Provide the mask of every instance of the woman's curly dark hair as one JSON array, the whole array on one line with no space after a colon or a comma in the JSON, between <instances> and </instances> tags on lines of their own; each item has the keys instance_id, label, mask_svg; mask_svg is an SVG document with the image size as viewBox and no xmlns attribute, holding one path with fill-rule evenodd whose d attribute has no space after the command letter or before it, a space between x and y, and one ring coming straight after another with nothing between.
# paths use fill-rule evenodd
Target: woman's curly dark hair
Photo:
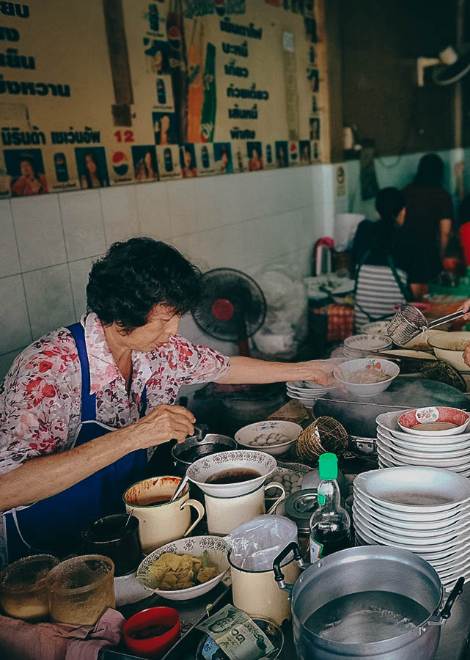
<instances>
[{"instance_id":1,"label":"woman's curly dark hair","mask_svg":"<svg viewBox=\"0 0 470 660\"><path fill-rule=\"evenodd\" d=\"M146 323L150 312L156 304L166 304L182 315L197 304L200 293L200 271L171 246L151 238L139 237L123 242L113 243L105 256L94 264L91 270L87 287L87 305L89 310L95 312L104 325L116 323L129 332Z\"/></svg>"}]
</instances>

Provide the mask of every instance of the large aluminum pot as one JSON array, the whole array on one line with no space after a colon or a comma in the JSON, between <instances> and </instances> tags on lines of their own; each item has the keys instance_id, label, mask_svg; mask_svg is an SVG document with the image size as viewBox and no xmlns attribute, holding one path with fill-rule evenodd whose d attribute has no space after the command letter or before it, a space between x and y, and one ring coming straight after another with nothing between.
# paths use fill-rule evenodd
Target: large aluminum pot
<instances>
[{"instance_id":1,"label":"large aluminum pot","mask_svg":"<svg viewBox=\"0 0 470 660\"><path fill-rule=\"evenodd\" d=\"M234 439L228 436L218 434L210 433L204 435L201 433L187 438L182 442L174 445L171 451L174 465L179 476L184 476L188 467L194 462L200 458L214 453L236 449L238 445Z\"/></svg>"},{"instance_id":2,"label":"large aluminum pot","mask_svg":"<svg viewBox=\"0 0 470 660\"><path fill-rule=\"evenodd\" d=\"M302 660L344 660L352 658L364 658L368 660L432 660L437 649L442 625L449 616L454 601L463 588L463 577L458 581L444 607L440 610L443 592L439 577L431 565L412 552L390 547L373 545L347 549L319 560L305 569L293 586L291 603L294 635L298 656ZM415 601L428 612L428 616L410 630L397 636L379 641L358 643L346 643L328 640L309 630L305 624L311 615L324 605L343 596L369 591L378 591L405 596ZM287 553L293 551L297 560L304 567L298 548L292 543L274 561L275 578L281 588L291 590L285 583L281 564Z\"/></svg>"}]
</instances>

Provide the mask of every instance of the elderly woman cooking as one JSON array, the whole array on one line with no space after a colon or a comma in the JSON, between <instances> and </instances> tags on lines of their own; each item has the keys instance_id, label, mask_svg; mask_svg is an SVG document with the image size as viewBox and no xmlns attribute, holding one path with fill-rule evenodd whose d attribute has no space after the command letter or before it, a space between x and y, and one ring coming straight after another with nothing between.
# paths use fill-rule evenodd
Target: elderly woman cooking
<instances>
[{"instance_id":1,"label":"elderly woman cooking","mask_svg":"<svg viewBox=\"0 0 470 660\"><path fill-rule=\"evenodd\" d=\"M193 432L195 419L189 410L175 404L181 385L214 381L227 384L267 383L297 379L325 382L330 377L325 367L317 362L277 363L241 357L226 357L206 346L192 344L178 335L179 318L197 302L199 291L199 272L175 248L148 238L134 238L126 242L113 244L105 257L93 264L87 288L88 312L79 323L53 331L34 342L15 359L0 391L0 511L0 551L3 538L3 557L11 560L37 549L53 551L62 554L71 550L78 533L97 517L121 510L121 493L142 475L147 464L147 450L172 439L182 440Z\"/></svg>"}]
</instances>

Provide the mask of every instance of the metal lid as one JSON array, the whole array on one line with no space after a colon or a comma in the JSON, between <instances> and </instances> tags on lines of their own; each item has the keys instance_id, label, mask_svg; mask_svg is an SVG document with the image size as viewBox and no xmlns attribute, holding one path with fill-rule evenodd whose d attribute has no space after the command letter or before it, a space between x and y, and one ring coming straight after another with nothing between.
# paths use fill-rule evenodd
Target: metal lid
<instances>
[{"instance_id":1,"label":"metal lid","mask_svg":"<svg viewBox=\"0 0 470 660\"><path fill-rule=\"evenodd\" d=\"M292 494L285 500L285 515L296 523L300 533L306 533L310 531L310 519L317 506L317 489L305 489Z\"/></svg>"}]
</instances>

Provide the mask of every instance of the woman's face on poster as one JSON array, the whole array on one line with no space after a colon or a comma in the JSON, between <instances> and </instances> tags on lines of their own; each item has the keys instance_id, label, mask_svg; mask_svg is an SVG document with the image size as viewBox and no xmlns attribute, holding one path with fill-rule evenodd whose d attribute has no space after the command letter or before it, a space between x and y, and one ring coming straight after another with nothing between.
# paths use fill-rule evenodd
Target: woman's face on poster
<instances>
[{"instance_id":1,"label":"woman's face on poster","mask_svg":"<svg viewBox=\"0 0 470 660\"><path fill-rule=\"evenodd\" d=\"M85 157L85 166L87 170L90 174L96 174L97 170L97 166L93 156L91 154L87 154Z\"/></svg>"},{"instance_id":2,"label":"woman's face on poster","mask_svg":"<svg viewBox=\"0 0 470 660\"><path fill-rule=\"evenodd\" d=\"M170 119L167 115L163 115L161 118L160 123L161 131L164 133L168 132L168 131L170 127Z\"/></svg>"},{"instance_id":3,"label":"woman's face on poster","mask_svg":"<svg viewBox=\"0 0 470 660\"><path fill-rule=\"evenodd\" d=\"M28 177L32 177L34 176L34 172L33 168L31 164L28 160L22 160L20 163L20 171L22 176Z\"/></svg>"},{"instance_id":4,"label":"woman's face on poster","mask_svg":"<svg viewBox=\"0 0 470 660\"><path fill-rule=\"evenodd\" d=\"M191 152L187 149L185 149L184 152L183 156L185 167L189 168L190 167L192 166L192 156Z\"/></svg>"}]
</instances>

